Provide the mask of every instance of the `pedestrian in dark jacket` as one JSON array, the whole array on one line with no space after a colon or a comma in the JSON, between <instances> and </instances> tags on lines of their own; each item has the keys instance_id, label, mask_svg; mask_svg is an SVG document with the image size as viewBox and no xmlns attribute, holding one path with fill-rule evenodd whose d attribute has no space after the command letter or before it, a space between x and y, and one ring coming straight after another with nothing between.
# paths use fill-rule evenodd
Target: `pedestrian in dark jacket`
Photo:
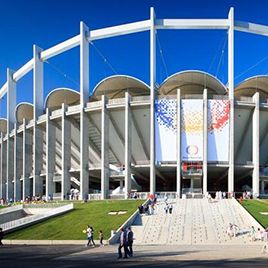
<instances>
[{"instance_id":1,"label":"pedestrian in dark jacket","mask_svg":"<svg viewBox=\"0 0 268 268\"><path fill-rule=\"evenodd\" d=\"M133 243L133 230L132 232L131 227L129 227L127 232L128 246L129 256L132 257L133 255L133 251L132 247Z\"/></svg>"},{"instance_id":2,"label":"pedestrian in dark jacket","mask_svg":"<svg viewBox=\"0 0 268 268\"><path fill-rule=\"evenodd\" d=\"M3 245L2 241L4 237L4 233L2 228L0 228L0 246L4 246Z\"/></svg>"}]
</instances>

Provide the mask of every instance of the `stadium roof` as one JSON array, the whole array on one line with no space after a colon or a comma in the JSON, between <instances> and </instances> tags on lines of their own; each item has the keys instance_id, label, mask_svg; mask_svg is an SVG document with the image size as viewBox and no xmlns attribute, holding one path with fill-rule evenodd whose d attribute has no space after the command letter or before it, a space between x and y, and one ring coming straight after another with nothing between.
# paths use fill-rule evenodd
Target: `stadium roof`
<instances>
[{"instance_id":1,"label":"stadium roof","mask_svg":"<svg viewBox=\"0 0 268 268\"><path fill-rule=\"evenodd\" d=\"M5 118L0 118L0 132L7 133L7 119Z\"/></svg>"},{"instance_id":2,"label":"stadium roof","mask_svg":"<svg viewBox=\"0 0 268 268\"><path fill-rule=\"evenodd\" d=\"M259 92L260 93L260 97L264 98L268 98L268 76L266 75L260 75L258 76L250 77L242 82L236 87L234 92L235 96L239 97L240 96L252 97L256 92Z\"/></svg>"},{"instance_id":3,"label":"stadium roof","mask_svg":"<svg viewBox=\"0 0 268 268\"><path fill-rule=\"evenodd\" d=\"M176 94L176 91L179 87L182 95L189 94L203 94L204 87L208 89L208 93L215 94L223 95L227 93L226 87L215 77L208 73L202 71L194 70L189 70L185 71L179 72L168 77L160 86L159 90L159 94L162 95Z\"/></svg>"},{"instance_id":4,"label":"stadium roof","mask_svg":"<svg viewBox=\"0 0 268 268\"><path fill-rule=\"evenodd\" d=\"M52 111L58 109L59 109L62 107L62 103L66 104L67 105L72 105L79 104L80 102L80 93L74 90L67 88L59 88L52 90L47 96L45 102L45 108L50 108L48 109Z\"/></svg>"},{"instance_id":5,"label":"stadium roof","mask_svg":"<svg viewBox=\"0 0 268 268\"><path fill-rule=\"evenodd\" d=\"M150 89L148 85L142 81L136 78L130 76L124 75L115 75L106 78L99 82L96 86L93 91L92 99L95 100L100 100L102 95L106 96L110 99L123 97L125 96L125 92L129 92L132 96L150 95Z\"/></svg>"},{"instance_id":6,"label":"stadium roof","mask_svg":"<svg viewBox=\"0 0 268 268\"><path fill-rule=\"evenodd\" d=\"M23 123L23 119L25 118L27 122L33 119L33 104L26 102L22 102L17 105L15 111L16 121L19 123Z\"/></svg>"}]
</instances>

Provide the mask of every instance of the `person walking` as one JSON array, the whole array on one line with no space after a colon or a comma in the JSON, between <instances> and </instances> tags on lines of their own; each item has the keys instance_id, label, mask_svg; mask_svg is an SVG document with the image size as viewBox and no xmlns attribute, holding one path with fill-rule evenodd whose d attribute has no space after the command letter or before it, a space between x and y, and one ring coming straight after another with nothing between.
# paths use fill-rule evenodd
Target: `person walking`
<instances>
[{"instance_id":1,"label":"person walking","mask_svg":"<svg viewBox=\"0 0 268 268\"><path fill-rule=\"evenodd\" d=\"M90 226L91 232L91 241L93 245L93 247L95 247L94 236L94 230L92 226Z\"/></svg>"},{"instance_id":2,"label":"person walking","mask_svg":"<svg viewBox=\"0 0 268 268\"><path fill-rule=\"evenodd\" d=\"M4 233L2 228L0 228L0 244L1 248L3 245L2 241L4 237Z\"/></svg>"},{"instance_id":3,"label":"person walking","mask_svg":"<svg viewBox=\"0 0 268 268\"><path fill-rule=\"evenodd\" d=\"M88 225L86 230L88 241L87 245L85 246L93 245L91 246L95 247L95 245L93 237L94 231L92 227Z\"/></svg>"},{"instance_id":4,"label":"person walking","mask_svg":"<svg viewBox=\"0 0 268 268\"><path fill-rule=\"evenodd\" d=\"M120 240L118 248L118 259L121 259L122 257L122 248L124 248L124 258L128 258L128 248L127 233L124 229L123 227L121 230L120 236Z\"/></svg>"},{"instance_id":5,"label":"person walking","mask_svg":"<svg viewBox=\"0 0 268 268\"><path fill-rule=\"evenodd\" d=\"M104 246L103 241L104 237L102 229L101 231L100 229L99 234L100 246Z\"/></svg>"},{"instance_id":6,"label":"person walking","mask_svg":"<svg viewBox=\"0 0 268 268\"><path fill-rule=\"evenodd\" d=\"M172 214L173 209L173 205L170 203L168 207L169 213L170 214Z\"/></svg>"},{"instance_id":7,"label":"person walking","mask_svg":"<svg viewBox=\"0 0 268 268\"><path fill-rule=\"evenodd\" d=\"M87 238L88 242L86 246L92 245L91 240L92 234L91 229L89 225L87 225L86 234L87 232Z\"/></svg>"},{"instance_id":8,"label":"person walking","mask_svg":"<svg viewBox=\"0 0 268 268\"><path fill-rule=\"evenodd\" d=\"M131 227L129 227L127 233L128 246L129 256L132 257L133 255L133 251L132 247L133 243L133 230L132 232Z\"/></svg>"}]
</instances>

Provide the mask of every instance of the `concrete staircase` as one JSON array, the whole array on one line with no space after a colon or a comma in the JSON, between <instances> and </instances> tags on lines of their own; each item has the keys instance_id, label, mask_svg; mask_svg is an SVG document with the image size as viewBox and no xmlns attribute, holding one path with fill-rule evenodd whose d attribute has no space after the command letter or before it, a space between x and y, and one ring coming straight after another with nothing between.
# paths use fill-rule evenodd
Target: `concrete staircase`
<instances>
[{"instance_id":1,"label":"concrete staircase","mask_svg":"<svg viewBox=\"0 0 268 268\"><path fill-rule=\"evenodd\" d=\"M135 244L149 244L153 245L162 244L192 245L213 244L245 244L252 243L248 233L251 226L263 229L257 221L234 199L226 199L210 202L206 199L176 199L167 201L173 204L173 214L166 214L164 210L165 202L159 202L157 203L154 215L143 215L137 217L132 226L135 239ZM230 239L226 232L229 223L235 224L240 228L237 236Z\"/></svg>"}]
</instances>

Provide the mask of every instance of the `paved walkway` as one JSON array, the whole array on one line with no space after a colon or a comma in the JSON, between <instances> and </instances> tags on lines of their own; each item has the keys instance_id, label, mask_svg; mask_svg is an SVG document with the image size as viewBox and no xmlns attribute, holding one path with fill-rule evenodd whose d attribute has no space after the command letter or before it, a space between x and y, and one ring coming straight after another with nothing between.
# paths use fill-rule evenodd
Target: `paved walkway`
<instances>
[{"instance_id":1,"label":"paved walkway","mask_svg":"<svg viewBox=\"0 0 268 268\"><path fill-rule=\"evenodd\" d=\"M0 261L1 267L29 267L33 268L38 267L55 267L59 268L64 267L105 267L109 268L118 267L154 267L158 268L166 267L170 268L177 267L245 267L267 267L268 259L268 254L262 254L260 245L244 246L239 246L235 245L227 246L220 245L214 246L173 246L169 245L161 246L134 246L134 258L117 260L117 246L112 246L91 248L87 248L76 245L72 246L17 246L13 245L0 248Z\"/></svg>"}]
</instances>

